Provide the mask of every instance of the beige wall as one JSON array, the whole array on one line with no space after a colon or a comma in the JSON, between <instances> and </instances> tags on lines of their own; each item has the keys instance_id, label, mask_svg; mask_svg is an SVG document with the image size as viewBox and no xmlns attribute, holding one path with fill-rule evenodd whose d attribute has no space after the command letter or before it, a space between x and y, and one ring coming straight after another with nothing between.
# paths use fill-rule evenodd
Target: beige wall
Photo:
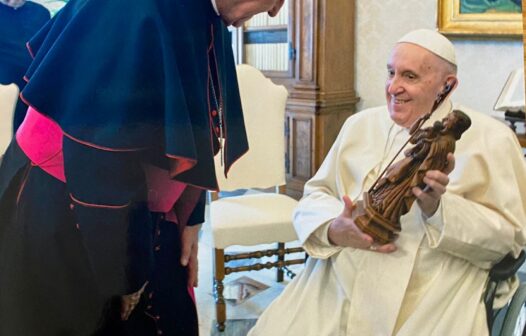
<instances>
[{"instance_id":1,"label":"beige wall","mask_svg":"<svg viewBox=\"0 0 526 336\"><path fill-rule=\"evenodd\" d=\"M405 33L410 30L418 28L436 29L437 0L356 0L356 11L357 15L356 30L356 90L361 99L357 110L384 104L384 85L386 73L386 60L395 41ZM521 39L497 40L493 38L478 39L465 38L452 40L456 48L459 71L459 86L453 96L454 100L486 113L491 111L502 86L508 75L514 69L523 65L523 48Z\"/></svg>"}]
</instances>

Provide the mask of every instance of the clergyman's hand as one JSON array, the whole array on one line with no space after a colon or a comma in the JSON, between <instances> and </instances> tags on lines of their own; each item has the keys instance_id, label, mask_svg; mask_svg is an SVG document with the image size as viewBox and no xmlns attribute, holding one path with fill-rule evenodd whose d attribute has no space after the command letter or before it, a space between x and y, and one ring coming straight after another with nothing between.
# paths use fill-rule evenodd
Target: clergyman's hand
<instances>
[{"instance_id":1,"label":"clergyman's hand","mask_svg":"<svg viewBox=\"0 0 526 336\"><path fill-rule=\"evenodd\" d=\"M436 170L427 171L423 179L426 186L423 190L417 187L412 190L417 199L417 203L425 216L430 217L436 212L440 204L441 196L446 192L446 188L449 183L449 179L448 175L453 171L455 164L455 159L453 153L448 153L447 157L448 163L446 168L443 172Z\"/></svg>"},{"instance_id":2,"label":"clergyman's hand","mask_svg":"<svg viewBox=\"0 0 526 336\"><path fill-rule=\"evenodd\" d=\"M182 266L187 266L188 270L188 287L198 287L198 236L201 225L195 225L193 226L186 226L182 233L182 248L181 257L180 261Z\"/></svg>"},{"instance_id":3,"label":"clergyman's hand","mask_svg":"<svg viewBox=\"0 0 526 336\"><path fill-rule=\"evenodd\" d=\"M350 247L374 251L382 253L390 253L395 251L396 247L392 242L384 245L376 245L373 241L372 237L362 232L356 225L352 217L352 213L355 208L355 206L348 196L343 196L344 205L344 209L341 214L337 217L329 224L328 235L329 241L334 245L346 247Z\"/></svg>"}]
</instances>

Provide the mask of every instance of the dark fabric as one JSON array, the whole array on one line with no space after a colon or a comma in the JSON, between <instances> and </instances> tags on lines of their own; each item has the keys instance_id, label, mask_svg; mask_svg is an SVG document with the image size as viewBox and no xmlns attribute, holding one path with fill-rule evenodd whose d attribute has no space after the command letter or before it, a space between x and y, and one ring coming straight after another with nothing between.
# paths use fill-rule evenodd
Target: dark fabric
<instances>
[{"instance_id":1,"label":"dark fabric","mask_svg":"<svg viewBox=\"0 0 526 336\"><path fill-rule=\"evenodd\" d=\"M155 261L156 267L149 283L142 298L142 307L136 310L126 325L126 331L125 335L134 336L148 335L151 329L147 320L153 321L157 331L161 331L163 335L194 336L198 335L198 323L195 303L189 294L187 286L187 268L181 266L180 261L181 252L179 228L172 223L165 220L163 214L155 214L154 219L155 224L154 229Z\"/></svg>"},{"instance_id":2,"label":"dark fabric","mask_svg":"<svg viewBox=\"0 0 526 336\"><path fill-rule=\"evenodd\" d=\"M116 335L121 332L147 336L152 330L152 324L166 335L193 335L197 333L197 318L186 288L186 269L179 265L180 241L177 227L146 210L147 193L142 165L151 164L167 169L172 159L183 158L196 163L193 168L176 176L178 180L203 188L217 188L213 156L218 149L218 142L212 131L218 121L211 116L208 65L212 62L216 77L214 83L225 110L227 134L225 152L225 170L247 149L247 145L229 34L208 0L144 0L131 2L123 0L71 0L30 42L34 60L27 72L29 82L23 92L24 99L39 111L57 122L65 132L63 152L67 184L63 184L27 162L16 143L11 145L0 168L0 265L0 335L92 335L97 327L99 335ZM147 291L155 293L131 321L125 323L118 320L118 295L138 290L145 280L150 280ZM204 191L187 222L191 225L204 219ZM158 315L146 314L144 309L150 309Z\"/></svg>"},{"instance_id":3,"label":"dark fabric","mask_svg":"<svg viewBox=\"0 0 526 336\"><path fill-rule=\"evenodd\" d=\"M16 143L16 140L13 139L11 143L6 150L3 157L0 161L0 200L4 198L6 193L12 184L16 183L16 176L21 168L28 164L29 160L20 149ZM4 219L3 218L3 212L0 212L0 220Z\"/></svg>"},{"instance_id":4,"label":"dark fabric","mask_svg":"<svg viewBox=\"0 0 526 336\"><path fill-rule=\"evenodd\" d=\"M213 159L213 154L218 151L217 140L209 128L214 121L210 113L208 89L209 85L208 66L211 57L217 64L219 81L216 81L223 102L227 135L225 150L225 170L248 149L229 34L221 20L214 12L209 0L176 1L170 0L157 0L130 2L126 0L71 0L31 41L30 46L35 58L27 74L29 82L22 94L27 102L59 123L65 132L78 139L98 146L118 150L150 148L161 157L156 160L165 168L169 167L165 155L195 161L193 168L176 176L179 181L207 188L217 189ZM213 49L208 50L212 41Z\"/></svg>"},{"instance_id":5,"label":"dark fabric","mask_svg":"<svg viewBox=\"0 0 526 336\"><path fill-rule=\"evenodd\" d=\"M81 335L128 335L135 336L156 335L160 329L164 335L198 335L198 328L195 304L188 293L186 268L180 265L181 242L178 226L164 219L164 215L150 212L138 206L115 210L86 207L71 200L69 187L31 164L14 141L9 148L0 167L0 182L9 177L10 182L0 187L0 335L76 336ZM127 278L139 283L149 282L140 303L127 322L119 321L120 298L110 292L120 290ZM72 153L77 144L65 142L65 153ZM143 220L133 221L138 213ZM105 156L92 156L100 161ZM123 219L123 212L132 213Z\"/></svg>"},{"instance_id":6,"label":"dark fabric","mask_svg":"<svg viewBox=\"0 0 526 336\"><path fill-rule=\"evenodd\" d=\"M26 84L23 77L31 62L31 58L26 48L26 44L31 38L50 18L50 14L46 8L39 4L28 1L21 7L16 9L0 3L0 84L6 84L15 83L22 90ZM24 118L27 107L19 98L16 107L13 124L14 130L16 130Z\"/></svg>"},{"instance_id":7,"label":"dark fabric","mask_svg":"<svg viewBox=\"0 0 526 336\"><path fill-rule=\"evenodd\" d=\"M156 326L164 335L198 336L198 326L197 313L194 301L189 295L187 285L187 268L181 266L180 261L181 251L179 227L170 222L165 221L163 215L157 213L154 219L156 223L154 234L155 258L155 269L144 296L146 313L155 318ZM130 333L139 336L144 333Z\"/></svg>"},{"instance_id":8,"label":"dark fabric","mask_svg":"<svg viewBox=\"0 0 526 336\"><path fill-rule=\"evenodd\" d=\"M101 150L64 138L63 149L66 179L77 222L83 235L83 241L100 291L109 296L134 292L141 288L151 273L152 263L151 218L147 208L145 179L140 160L140 152L113 152Z\"/></svg>"},{"instance_id":9,"label":"dark fabric","mask_svg":"<svg viewBox=\"0 0 526 336\"><path fill-rule=\"evenodd\" d=\"M205 213L206 199L206 191L202 191L198 201L194 209L190 215L187 222L186 226L193 226L204 223L205 219L204 217Z\"/></svg>"},{"instance_id":10,"label":"dark fabric","mask_svg":"<svg viewBox=\"0 0 526 336\"><path fill-rule=\"evenodd\" d=\"M96 336L149 336L157 335L194 336L198 335L198 321L195 303L191 297L186 286L187 270L179 264L181 253L179 228L172 223L165 220L163 214L153 214L154 228L153 232L155 248L155 261L156 267L141 299L127 322L120 321L118 302L113 302L102 327L98 331Z\"/></svg>"},{"instance_id":11,"label":"dark fabric","mask_svg":"<svg viewBox=\"0 0 526 336\"><path fill-rule=\"evenodd\" d=\"M0 335L36 335L43 336L90 335L99 323L104 300L96 288L86 255L83 248L82 238L75 226L74 214L69 207L70 202L64 184L36 167L28 163L16 171L15 177L0 200L2 242L0 242ZM19 148L13 145L5 158L0 171L7 172L10 160L18 161L23 154Z\"/></svg>"}]
</instances>

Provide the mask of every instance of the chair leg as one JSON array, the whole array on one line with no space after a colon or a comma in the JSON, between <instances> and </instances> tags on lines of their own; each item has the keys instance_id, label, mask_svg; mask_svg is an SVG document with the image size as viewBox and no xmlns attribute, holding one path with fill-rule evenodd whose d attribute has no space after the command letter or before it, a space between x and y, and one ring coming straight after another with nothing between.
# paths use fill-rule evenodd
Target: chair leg
<instances>
[{"instance_id":1,"label":"chair leg","mask_svg":"<svg viewBox=\"0 0 526 336\"><path fill-rule=\"evenodd\" d=\"M226 313L226 309L225 300L223 294L224 286L223 282L225 275L224 254L224 250L215 248L214 251L214 294L216 306L216 328L221 332L225 330Z\"/></svg>"},{"instance_id":2,"label":"chair leg","mask_svg":"<svg viewBox=\"0 0 526 336\"><path fill-rule=\"evenodd\" d=\"M278 243L277 247L279 252L277 259L278 263L281 262L283 262L284 264L285 258L284 252L285 248L285 243ZM278 267L277 270L277 282L282 282L284 279L284 272L282 267Z\"/></svg>"}]
</instances>

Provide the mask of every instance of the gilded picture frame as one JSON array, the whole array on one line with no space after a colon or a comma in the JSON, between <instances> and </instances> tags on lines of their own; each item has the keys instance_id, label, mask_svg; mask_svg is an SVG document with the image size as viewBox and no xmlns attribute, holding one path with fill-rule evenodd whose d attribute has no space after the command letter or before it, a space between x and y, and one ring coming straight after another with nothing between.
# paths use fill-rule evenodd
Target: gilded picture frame
<instances>
[{"instance_id":1,"label":"gilded picture frame","mask_svg":"<svg viewBox=\"0 0 526 336\"><path fill-rule=\"evenodd\" d=\"M515 4L520 6L520 2L517 4L517 0L500 0L496 1L480 0L438 0L438 28L441 33L452 36L487 36L518 37L522 37L522 13L512 6ZM490 7L489 3L494 3L495 8Z\"/></svg>"}]
</instances>

